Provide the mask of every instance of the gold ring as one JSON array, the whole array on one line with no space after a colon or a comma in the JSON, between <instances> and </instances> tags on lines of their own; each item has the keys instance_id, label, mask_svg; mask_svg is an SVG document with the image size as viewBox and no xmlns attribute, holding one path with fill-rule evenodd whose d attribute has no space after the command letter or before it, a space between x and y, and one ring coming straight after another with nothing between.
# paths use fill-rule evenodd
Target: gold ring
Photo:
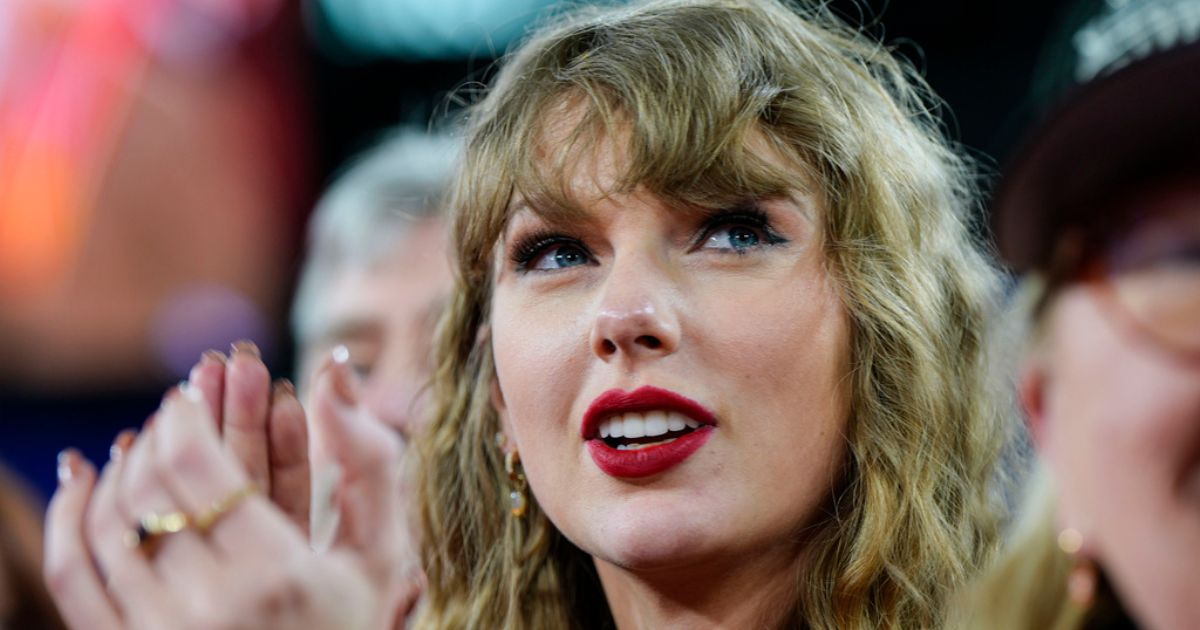
<instances>
[{"instance_id":1,"label":"gold ring","mask_svg":"<svg viewBox=\"0 0 1200 630\"><path fill-rule=\"evenodd\" d=\"M192 520L192 524L202 533L206 533L216 526L221 519L243 501L258 492L258 487L253 483L249 483L220 500L214 502L208 511Z\"/></svg>"},{"instance_id":2,"label":"gold ring","mask_svg":"<svg viewBox=\"0 0 1200 630\"><path fill-rule=\"evenodd\" d=\"M132 549L152 550L153 544L162 537L182 531L191 525L191 520L186 513L176 511L164 514L150 513L142 517L136 526L126 531L124 538L125 545Z\"/></svg>"}]
</instances>

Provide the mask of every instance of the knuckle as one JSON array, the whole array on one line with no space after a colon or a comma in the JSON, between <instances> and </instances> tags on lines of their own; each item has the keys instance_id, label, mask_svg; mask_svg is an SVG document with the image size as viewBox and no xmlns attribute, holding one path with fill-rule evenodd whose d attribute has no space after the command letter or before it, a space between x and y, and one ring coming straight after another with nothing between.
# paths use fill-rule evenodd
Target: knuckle
<instances>
[{"instance_id":1,"label":"knuckle","mask_svg":"<svg viewBox=\"0 0 1200 630\"><path fill-rule=\"evenodd\" d=\"M156 464L158 474L163 476L202 477L206 475L209 465L206 455L201 445L194 441L187 441L166 445L157 459Z\"/></svg>"}]
</instances>

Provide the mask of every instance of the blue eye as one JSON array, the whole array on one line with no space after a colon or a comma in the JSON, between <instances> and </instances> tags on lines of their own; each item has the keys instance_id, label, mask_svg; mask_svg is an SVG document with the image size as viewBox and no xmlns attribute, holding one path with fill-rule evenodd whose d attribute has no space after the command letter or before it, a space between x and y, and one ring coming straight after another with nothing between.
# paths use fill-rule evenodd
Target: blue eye
<instances>
[{"instance_id":1,"label":"blue eye","mask_svg":"<svg viewBox=\"0 0 1200 630\"><path fill-rule=\"evenodd\" d=\"M587 264L591 261L588 253L579 245L572 243L558 243L547 247L537 256L530 261L529 268L543 270L562 269Z\"/></svg>"},{"instance_id":2,"label":"blue eye","mask_svg":"<svg viewBox=\"0 0 1200 630\"><path fill-rule=\"evenodd\" d=\"M705 220L696 243L695 248L743 254L769 246L781 244L789 242L773 230L768 214L758 206L752 203L715 211Z\"/></svg>"},{"instance_id":3,"label":"blue eye","mask_svg":"<svg viewBox=\"0 0 1200 630\"><path fill-rule=\"evenodd\" d=\"M766 240L759 230L743 225L728 224L709 231L703 244L704 248L728 250L743 252L760 245Z\"/></svg>"},{"instance_id":4,"label":"blue eye","mask_svg":"<svg viewBox=\"0 0 1200 630\"><path fill-rule=\"evenodd\" d=\"M518 272L541 271L554 271L584 265L594 264L594 260L586 246L576 238L554 233L532 234L516 243L510 257Z\"/></svg>"}]
</instances>

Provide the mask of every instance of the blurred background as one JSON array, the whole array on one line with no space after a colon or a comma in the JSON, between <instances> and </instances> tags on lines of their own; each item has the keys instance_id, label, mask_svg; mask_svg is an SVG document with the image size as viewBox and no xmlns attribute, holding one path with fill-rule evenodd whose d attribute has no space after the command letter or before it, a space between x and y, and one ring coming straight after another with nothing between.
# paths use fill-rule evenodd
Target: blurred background
<instances>
[{"instance_id":1,"label":"blurred background","mask_svg":"<svg viewBox=\"0 0 1200 630\"><path fill-rule=\"evenodd\" d=\"M311 204L342 163L396 124L435 125L456 115L502 55L535 20L561 7L547 0L0 0L0 460L46 497L54 488L55 453L72 444L101 462L116 431L140 424L157 405L164 388L182 378L203 350L246 337L258 343L276 374L290 373L293 353L286 319ZM830 5L914 61L950 108L950 132L992 171L1002 164L1037 111L1033 77L1053 56L1041 44L1070 19L1061 3L1023 0L838 2Z\"/></svg>"}]
</instances>

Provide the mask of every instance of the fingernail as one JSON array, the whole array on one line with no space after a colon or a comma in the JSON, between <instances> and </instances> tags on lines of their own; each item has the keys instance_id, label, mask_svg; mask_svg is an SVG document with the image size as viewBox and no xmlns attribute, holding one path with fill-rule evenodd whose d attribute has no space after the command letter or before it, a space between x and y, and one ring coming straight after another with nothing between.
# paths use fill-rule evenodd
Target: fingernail
<instances>
[{"instance_id":1,"label":"fingernail","mask_svg":"<svg viewBox=\"0 0 1200 630\"><path fill-rule=\"evenodd\" d=\"M231 357L235 357L240 354L245 354L257 359L261 359L261 353L258 347L251 340L240 340L235 342L231 346Z\"/></svg>"},{"instance_id":2,"label":"fingernail","mask_svg":"<svg viewBox=\"0 0 1200 630\"><path fill-rule=\"evenodd\" d=\"M334 383L334 390L344 403L351 404L359 403L359 389L358 374L350 370L349 359L349 350L344 346L338 346L334 351L334 363L330 366ZM339 349L346 350L342 359L337 351Z\"/></svg>"},{"instance_id":3,"label":"fingernail","mask_svg":"<svg viewBox=\"0 0 1200 630\"><path fill-rule=\"evenodd\" d=\"M110 448L110 460L114 461L119 461L124 455L132 444L136 436L136 432L130 429L126 429L118 434Z\"/></svg>"},{"instance_id":4,"label":"fingernail","mask_svg":"<svg viewBox=\"0 0 1200 630\"><path fill-rule=\"evenodd\" d=\"M57 476L60 484L65 484L76 478L80 471L80 460L81 456L77 450L73 448L68 448L59 453L57 459Z\"/></svg>"},{"instance_id":5,"label":"fingernail","mask_svg":"<svg viewBox=\"0 0 1200 630\"><path fill-rule=\"evenodd\" d=\"M201 363L206 361L218 363L224 365L226 362L226 356L222 353L214 349L210 349L201 354Z\"/></svg>"},{"instance_id":6,"label":"fingernail","mask_svg":"<svg viewBox=\"0 0 1200 630\"><path fill-rule=\"evenodd\" d=\"M272 401L277 400L284 396L296 397L296 390L294 385L289 379L281 378L274 382L272 390Z\"/></svg>"},{"instance_id":7,"label":"fingernail","mask_svg":"<svg viewBox=\"0 0 1200 630\"><path fill-rule=\"evenodd\" d=\"M194 402L204 402L204 398L203 393L200 388L194 385L189 381L183 381L178 388L185 398Z\"/></svg>"}]
</instances>

